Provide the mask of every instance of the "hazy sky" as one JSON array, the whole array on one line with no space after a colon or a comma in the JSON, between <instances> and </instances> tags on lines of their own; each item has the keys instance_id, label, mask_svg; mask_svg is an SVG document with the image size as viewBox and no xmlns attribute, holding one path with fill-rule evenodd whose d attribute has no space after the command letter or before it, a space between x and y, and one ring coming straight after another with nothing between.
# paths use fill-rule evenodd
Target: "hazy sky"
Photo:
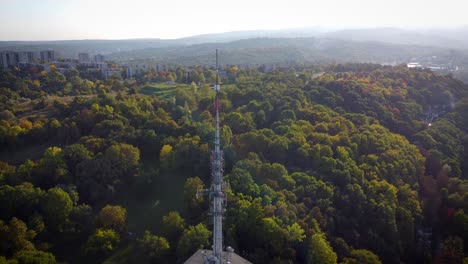
<instances>
[{"instance_id":1,"label":"hazy sky","mask_svg":"<svg viewBox=\"0 0 468 264\"><path fill-rule=\"evenodd\" d=\"M0 0L0 40L44 40L67 39L113 39L136 38L172 38L209 33L243 30L297 28L318 26L328 28L395 27L412 28L431 27L456 27L468 24L468 16L466 12L468 4L465 0L306 0L234 0L230 1L220 0L191 0L187 1L177 0Z\"/></svg>"}]
</instances>

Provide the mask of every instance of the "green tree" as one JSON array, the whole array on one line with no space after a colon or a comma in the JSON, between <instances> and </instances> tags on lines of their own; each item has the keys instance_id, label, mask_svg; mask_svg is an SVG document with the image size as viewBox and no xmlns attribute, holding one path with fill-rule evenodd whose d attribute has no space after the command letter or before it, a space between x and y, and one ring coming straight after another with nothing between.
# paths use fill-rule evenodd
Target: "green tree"
<instances>
[{"instance_id":1,"label":"green tree","mask_svg":"<svg viewBox=\"0 0 468 264\"><path fill-rule=\"evenodd\" d=\"M45 152L43 157L39 162L37 167L35 176L33 180L34 185L44 188L49 188L59 183L66 183L69 179L69 174L68 169L64 160L63 159L63 153L61 148L57 147L49 147Z\"/></svg>"},{"instance_id":2,"label":"green tree","mask_svg":"<svg viewBox=\"0 0 468 264\"><path fill-rule=\"evenodd\" d=\"M287 110L285 110L281 112L280 117L281 120L285 120L289 119L292 120L296 120L296 116L294 112L295 111L293 111L289 109Z\"/></svg>"},{"instance_id":3,"label":"green tree","mask_svg":"<svg viewBox=\"0 0 468 264\"><path fill-rule=\"evenodd\" d=\"M24 182L21 184L13 187L8 185L4 185L0 186L0 203L2 206L2 210L0 210L0 215L1 219L10 219L15 216L22 219L27 219L36 213L40 213L40 203L45 193L44 191L38 188L34 188L32 184L28 182Z\"/></svg>"},{"instance_id":4,"label":"green tree","mask_svg":"<svg viewBox=\"0 0 468 264\"><path fill-rule=\"evenodd\" d=\"M203 197L197 198L197 191L200 190L204 189L204 184L202 180L198 177L193 177L187 179L184 185L184 197L187 204L192 207L196 207L200 205L203 201Z\"/></svg>"},{"instance_id":5,"label":"green tree","mask_svg":"<svg viewBox=\"0 0 468 264\"><path fill-rule=\"evenodd\" d=\"M245 116L238 112L231 112L224 117L224 123L231 128L233 132L237 134L239 133L243 133L253 129L255 127L255 123L250 115L245 115Z\"/></svg>"},{"instance_id":6,"label":"green tree","mask_svg":"<svg viewBox=\"0 0 468 264\"><path fill-rule=\"evenodd\" d=\"M76 168L79 163L85 161L85 160L89 160L93 157L93 153L87 149L84 145L80 144L75 144L67 146L63 150L63 157L69 169L72 173L74 173Z\"/></svg>"},{"instance_id":7,"label":"green tree","mask_svg":"<svg viewBox=\"0 0 468 264\"><path fill-rule=\"evenodd\" d=\"M288 241L293 242L302 242L305 238L306 237L305 232L302 227L298 224L296 223L291 224L293 225L287 226L288 236Z\"/></svg>"},{"instance_id":8,"label":"green tree","mask_svg":"<svg viewBox=\"0 0 468 264\"><path fill-rule=\"evenodd\" d=\"M36 232L32 230L28 230L27 225L22 221L14 217L10 221L8 225L1 220L0 221L0 255L11 255L18 251L23 250L34 250L35 248L34 244L31 241L35 238Z\"/></svg>"},{"instance_id":9,"label":"green tree","mask_svg":"<svg viewBox=\"0 0 468 264\"><path fill-rule=\"evenodd\" d=\"M17 173L18 177L24 181L32 182L34 180L32 179L33 171L37 165L36 163L28 159L19 166L18 169Z\"/></svg>"},{"instance_id":10,"label":"green tree","mask_svg":"<svg viewBox=\"0 0 468 264\"><path fill-rule=\"evenodd\" d=\"M454 219L455 226L454 228L458 231L457 233L464 239L468 239L468 216L466 215L464 210L462 209L463 210L458 210L455 212Z\"/></svg>"},{"instance_id":11,"label":"green tree","mask_svg":"<svg viewBox=\"0 0 468 264\"><path fill-rule=\"evenodd\" d=\"M139 247L151 258L156 260L162 257L168 253L170 248L169 242L163 237L156 236L151 234L151 232L147 231L145 231L145 233L143 237L137 240Z\"/></svg>"},{"instance_id":12,"label":"green tree","mask_svg":"<svg viewBox=\"0 0 468 264\"><path fill-rule=\"evenodd\" d=\"M4 256L0 256L0 264L18 264L17 260L13 259L7 260Z\"/></svg>"},{"instance_id":13,"label":"green tree","mask_svg":"<svg viewBox=\"0 0 468 264\"><path fill-rule=\"evenodd\" d=\"M265 217L264 208L262 205L262 198L257 198L251 201L246 199L236 199L230 203L227 209L226 225L235 227L236 237L240 246L241 244L243 249L251 249L263 246L263 237L259 240L257 236L259 227L257 223L262 223L262 219Z\"/></svg>"},{"instance_id":14,"label":"green tree","mask_svg":"<svg viewBox=\"0 0 468 264\"><path fill-rule=\"evenodd\" d=\"M18 264L55 264L56 262L55 256L53 254L37 250L23 250L18 252L14 255L14 259L18 260Z\"/></svg>"},{"instance_id":15,"label":"green tree","mask_svg":"<svg viewBox=\"0 0 468 264\"><path fill-rule=\"evenodd\" d=\"M174 165L175 167L174 161L175 163L174 158L173 148L171 145L167 144L164 144L160 151L160 157L161 167L164 169L169 169L173 168Z\"/></svg>"},{"instance_id":16,"label":"green tree","mask_svg":"<svg viewBox=\"0 0 468 264\"><path fill-rule=\"evenodd\" d=\"M288 235L287 230L282 228L273 218L263 218L260 225L259 232L258 236L263 238L263 242L264 246L270 255L279 255L281 251L287 247L287 237Z\"/></svg>"},{"instance_id":17,"label":"green tree","mask_svg":"<svg viewBox=\"0 0 468 264\"><path fill-rule=\"evenodd\" d=\"M184 232L178 243L177 248L177 254L180 259L185 259L199 249L206 249L210 248L210 242L211 232L203 224L199 224L195 226L190 226L188 229L184 230Z\"/></svg>"},{"instance_id":18,"label":"green tree","mask_svg":"<svg viewBox=\"0 0 468 264\"><path fill-rule=\"evenodd\" d=\"M320 233L316 233L310 238L308 244L308 248L307 263L314 264L312 263L337 264L337 256L333 249L329 244L325 237L325 235Z\"/></svg>"},{"instance_id":19,"label":"green tree","mask_svg":"<svg viewBox=\"0 0 468 264\"><path fill-rule=\"evenodd\" d=\"M171 242L171 243L181 236L185 228L185 220L181 217L179 213L175 211L170 211L167 215L163 216L162 221L162 228L164 236L168 238Z\"/></svg>"},{"instance_id":20,"label":"green tree","mask_svg":"<svg viewBox=\"0 0 468 264\"><path fill-rule=\"evenodd\" d=\"M105 229L110 229L119 232L123 231L126 225L127 211L124 207L117 205L114 206L110 205L106 205L106 206L102 208L100 212L98 217L98 221L99 225Z\"/></svg>"},{"instance_id":21,"label":"green tree","mask_svg":"<svg viewBox=\"0 0 468 264\"><path fill-rule=\"evenodd\" d=\"M259 189L258 185L254 182L252 175L247 171L239 168L234 168L231 172L231 173L226 176L227 181L228 180L233 191L237 193L237 192L241 193L255 197L259 194Z\"/></svg>"},{"instance_id":22,"label":"green tree","mask_svg":"<svg viewBox=\"0 0 468 264\"><path fill-rule=\"evenodd\" d=\"M95 217L94 219L93 211L91 206L84 204L80 204L82 205L74 206L70 214L70 220L74 226L76 232L91 231L94 227Z\"/></svg>"},{"instance_id":23,"label":"green tree","mask_svg":"<svg viewBox=\"0 0 468 264\"><path fill-rule=\"evenodd\" d=\"M68 193L62 189L58 187L50 188L47 193L44 197L41 203L45 218L47 227L54 231L60 231L64 225L68 223L69 219L68 218L71 211L73 207L73 202Z\"/></svg>"},{"instance_id":24,"label":"green tree","mask_svg":"<svg viewBox=\"0 0 468 264\"><path fill-rule=\"evenodd\" d=\"M220 134L221 142L222 146L229 146L231 143L233 135L231 128L228 126L225 125L221 127Z\"/></svg>"},{"instance_id":25,"label":"green tree","mask_svg":"<svg viewBox=\"0 0 468 264\"><path fill-rule=\"evenodd\" d=\"M12 176L16 170L15 166L12 166L5 162L1 161L0 162L0 184L1 184L5 181L8 176Z\"/></svg>"},{"instance_id":26,"label":"green tree","mask_svg":"<svg viewBox=\"0 0 468 264\"><path fill-rule=\"evenodd\" d=\"M350 256L344 258L344 263L349 264L380 264L382 263L377 255L370 251L365 249L356 249L351 251Z\"/></svg>"},{"instance_id":27,"label":"green tree","mask_svg":"<svg viewBox=\"0 0 468 264\"><path fill-rule=\"evenodd\" d=\"M108 229L97 229L95 233L90 236L84 247L85 254L98 255L102 254L106 255L113 251L120 242L120 236L114 230Z\"/></svg>"},{"instance_id":28,"label":"green tree","mask_svg":"<svg viewBox=\"0 0 468 264\"><path fill-rule=\"evenodd\" d=\"M122 143L118 143L113 145L107 149L104 155L104 160L101 162L104 162L106 167L106 178L114 179L114 183L131 183L134 177L138 175L139 164L140 160L140 153L139 149L131 145Z\"/></svg>"}]
</instances>

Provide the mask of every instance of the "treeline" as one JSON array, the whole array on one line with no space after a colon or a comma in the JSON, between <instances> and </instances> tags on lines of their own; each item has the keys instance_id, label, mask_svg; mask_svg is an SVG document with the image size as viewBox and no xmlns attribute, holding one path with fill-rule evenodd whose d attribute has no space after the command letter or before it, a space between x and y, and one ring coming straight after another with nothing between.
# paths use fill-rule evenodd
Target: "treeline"
<instances>
[{"instance_id":1,"label":"treeline","mask_svg":"<svg viewBox=\"0 0 468 264\"><path fill-rule=\"evenodd\" d=\"M323 76L312 79L313 69L297 72L263 74L255 69L226 68L221 95L222 143L224 151L226 179L230 186L225 226L225 243L254 263L461 263L468 252L467 166L464 162L468 156L468 89L464 84L448 76L438 76L428 71L366 64L330 65ZM214 79L212 69L200 68L189 74L180 68L166 74L152 70L142 72L132 80L107 80L87 79L81 71L41 73L0 73L1 110L0 133L1 156L5 159L0 164L0 209L1 263L54 263L59 260L74 263L129 262L182 263L199 248L211 248L211 237L208 201L196 199L196 191L210 185L210 154L213 136L213 96L207 84ZM174 205L139 231L134 229L132 212L138 210L127 201L133 196L139 203L159 205L152 200L155 188L168 182L184 182L181 206ZM193 83L190 89L179 89L164 98L139 94L138 90L148 83L172 81L186 83L188 75Z\"/></svg>"}]
</instances>

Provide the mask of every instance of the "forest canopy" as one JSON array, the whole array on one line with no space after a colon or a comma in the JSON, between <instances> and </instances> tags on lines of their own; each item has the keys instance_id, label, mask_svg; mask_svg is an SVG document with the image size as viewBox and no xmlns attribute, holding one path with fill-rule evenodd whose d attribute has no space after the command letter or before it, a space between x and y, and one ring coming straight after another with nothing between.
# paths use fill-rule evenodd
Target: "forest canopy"
<instances>
[{"instance_id":1,"label":"forest canopy","mask_svg":"<svg viewBox=\"0 0 468 264\"><path fill-rule=\"evenodd\" d=\"M224 151L224 176L230 187L224 227L225 244L253 263L462 263L468 255L468 102L468 86L450 76L441 76L426 70L365 64L340 64L263 73L257 69L225 66L220 95L222 147ZM142 70L133 79L110 78L104 81L76 68L63 73L52 68L51 72L23 71L0 71L0 254L0 263L182 263L198 249L212 247L208 199L196 199L196 191L211 186L210 158L214 135L214 94L209 90L215 76L213 68L197 67L189 70L178 67L168 71Z\"/></svg>"}]
</instances>

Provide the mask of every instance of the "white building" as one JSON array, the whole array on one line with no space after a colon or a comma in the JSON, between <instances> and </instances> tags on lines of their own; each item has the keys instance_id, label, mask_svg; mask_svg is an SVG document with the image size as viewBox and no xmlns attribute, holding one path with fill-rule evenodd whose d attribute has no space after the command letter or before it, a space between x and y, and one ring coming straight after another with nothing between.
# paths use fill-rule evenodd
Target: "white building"
<instances>
[{"instance_id":1,"label":"white building","mask_svg":"<svg viewBox=\"0 0 468 264\"><path fill-rule=\"evenodd\" d=\"M422 68L422 65L421 64L416 62L411 62L413 63L408 63L407 66L409 68Z\"/></svg>"}]
</instances>

